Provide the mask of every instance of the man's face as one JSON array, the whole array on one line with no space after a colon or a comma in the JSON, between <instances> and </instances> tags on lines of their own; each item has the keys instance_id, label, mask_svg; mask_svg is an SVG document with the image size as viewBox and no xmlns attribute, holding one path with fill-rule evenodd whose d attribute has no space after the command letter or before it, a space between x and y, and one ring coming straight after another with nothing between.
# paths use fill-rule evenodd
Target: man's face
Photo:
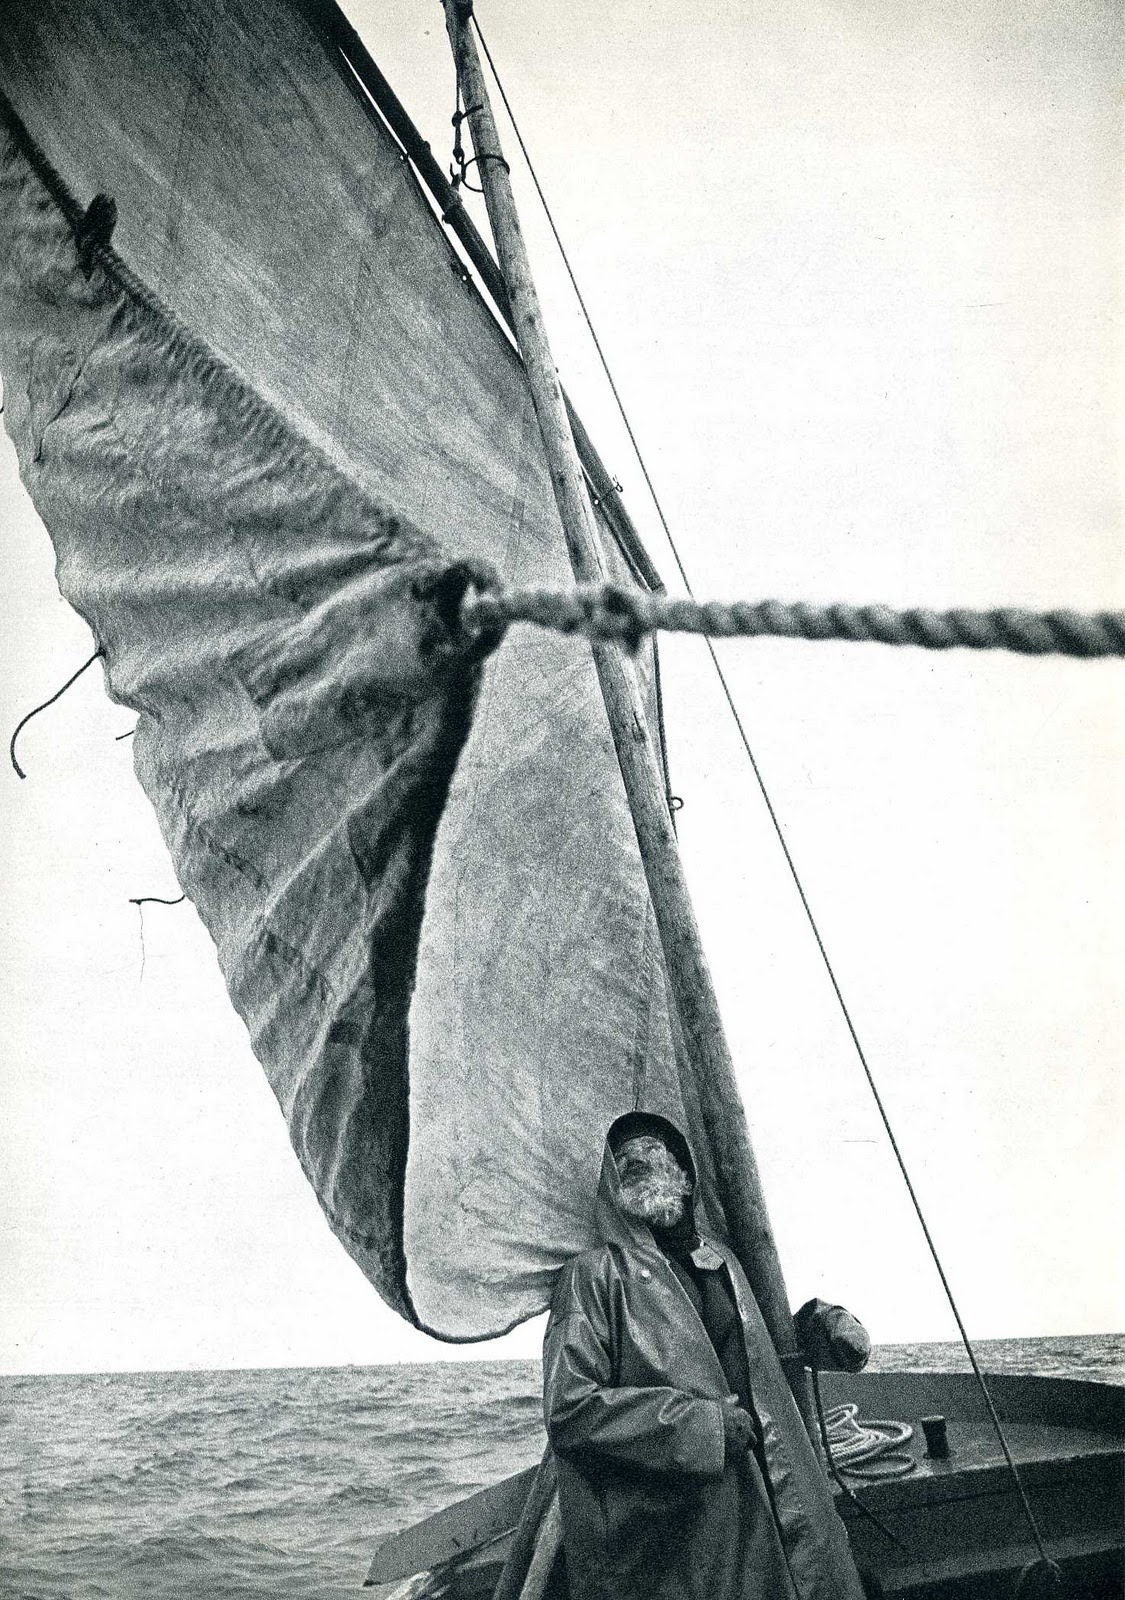
<instances>
[{"instance_id":1,"label":"man's face","mask_svg":"<svg viewBox=\"0 0 1125 1600\"><path fill-rule=\"evenodd\" d=\"M661 1139L652 1135L639 1135L622 1144L615 1156L620 1185L622 1209L634 1220L664 1228L674 1226L683 1216L687 1197L692 1191L692 1181Z\"/></svg>"}]
</instances>

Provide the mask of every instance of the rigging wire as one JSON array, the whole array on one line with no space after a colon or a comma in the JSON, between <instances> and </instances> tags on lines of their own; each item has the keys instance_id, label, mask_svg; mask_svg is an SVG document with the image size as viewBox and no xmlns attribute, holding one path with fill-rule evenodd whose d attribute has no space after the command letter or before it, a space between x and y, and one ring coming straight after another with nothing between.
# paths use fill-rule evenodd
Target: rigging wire
<instances>
[{"instance_id":1,"label":"rigging wire","mask_svg":"<svg viewBox=\"0 0 1125 1600\"><path fill-rule=\"evenodd\" d=\"M990 1393L931 1234L884 1105L853 1022L781 826L726 679L710 639L705 642L830 981L936 1269L1019 1496L1043 1568L1059 1570L1048 1557L1037 1522ZM565 266L684 585L694 598L687 574L592 321L479 22L474 12L471 19Z\"/></svg>"}]
</instances>

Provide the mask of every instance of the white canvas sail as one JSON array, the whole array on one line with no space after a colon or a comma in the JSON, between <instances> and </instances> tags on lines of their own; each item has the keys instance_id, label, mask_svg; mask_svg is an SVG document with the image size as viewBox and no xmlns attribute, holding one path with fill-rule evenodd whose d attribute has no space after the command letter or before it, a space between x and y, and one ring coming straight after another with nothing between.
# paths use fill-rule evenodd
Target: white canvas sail
<instances>
[{"instance_id":1,"label":"white canvas sail","mask_svg":"<svg viewBox=\"0 0 1125 1600\"><path fill-rule=\"evenodd\" d=\"M80 222L9 143L5 174L2 372L23 474L59 550L60 582L104 646L109 692L141 711L134 756L186 889L214 936L222 968L332 1227L383 1295L406 1316L446 1338L484 1338L541 1309L558 1264L584 1245L604 1126L637 1102L685 1117L651 910L587 645L515 631L486 664L417 686L415 648L434 618L401 605L420 575L430 583L446 557L484 557L508 580L565 582L569 571L523 373L508 341L466 276L395 143L348 75L318 5L156 0L49 0L35 9L6 4L3 92L81 207L100 191L117 203L116 249L141 282L83 258ZM176 320L147 304L148 284Z\"/></svg>"}]
</instances>

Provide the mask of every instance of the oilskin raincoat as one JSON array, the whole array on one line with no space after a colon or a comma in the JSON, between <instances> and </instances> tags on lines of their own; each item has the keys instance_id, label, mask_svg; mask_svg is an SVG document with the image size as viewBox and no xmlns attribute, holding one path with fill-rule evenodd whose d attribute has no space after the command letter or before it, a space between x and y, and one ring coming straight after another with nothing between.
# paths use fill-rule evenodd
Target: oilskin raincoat
<instances>
[{"instance_id":1,"label":"oilskin raincoat","mask_svg":"<svg viewBox=\"0 0 1125 1600\"><path fill-rule=\"evenodd\" d=\"M616 1165L607 1141L595 1216L604 1243L570 1262L557 1283L544 1346L544 1399L547 1430L556 1456L568 1585L572 1600L863 1600L863 1590L823 1470L816 1459L748 1283L730 1251L701 1230L701 1237L720 1254L742 1325L759 1447L727 1462L721 1408L731 1388L695 1306L647 1228L623 1214Z\"/></svg>"}]
</instances>

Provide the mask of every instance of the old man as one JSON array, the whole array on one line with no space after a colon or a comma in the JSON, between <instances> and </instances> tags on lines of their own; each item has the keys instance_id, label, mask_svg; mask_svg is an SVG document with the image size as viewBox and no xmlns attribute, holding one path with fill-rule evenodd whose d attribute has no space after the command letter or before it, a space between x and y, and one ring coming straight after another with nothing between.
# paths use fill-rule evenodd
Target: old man
<instances>
[{"instance_id":1,"label":"old man","mask_svg":"<svg viewBox=\"0 0 1125 1600\"><path fill-rule=\"evenodd\" d=\"M686 1139L671 1122L649 1113L632 1112L609 1129L595 1213L603 1244L577 1257L559 1278L545 1340L545 1411L549 1436L556 1455L568 1588L573 1600L863 1600L863 1592L824 1473L809 1441L747 1281L729 1249L700 1233L696 1222L694 1163Z\"/></svg>"}]
</instances>

